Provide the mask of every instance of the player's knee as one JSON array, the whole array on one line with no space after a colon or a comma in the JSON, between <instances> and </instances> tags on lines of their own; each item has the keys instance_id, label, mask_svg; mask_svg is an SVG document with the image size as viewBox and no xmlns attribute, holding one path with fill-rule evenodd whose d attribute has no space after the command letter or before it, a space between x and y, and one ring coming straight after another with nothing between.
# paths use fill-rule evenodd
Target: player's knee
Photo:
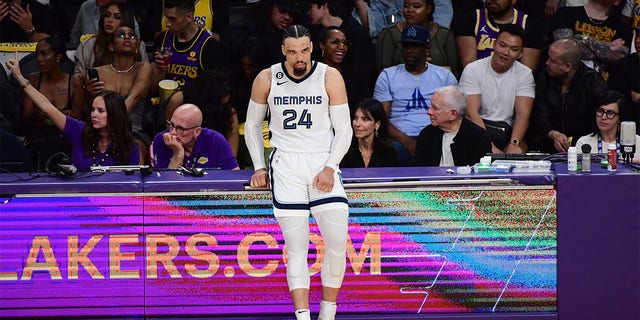
<instances>
[{"instance_id":1,"label":"player's knee","mask_svg":"<svg viewBox=\"0 0 640 320\"><path fill-rule=\"evenodd\" d=\"M290 291L298 288L309 288L310 284L310 278L309 271L307 263L306 255L303 257L297 257L289 259L287 267L287 278Z\"/></svg>"},{"instance_id":2,"label":"player's knee","mask_svg":"<svg viewBox=\"0 0 640 320\"><path fill-rule=\"evenodd\" d=\"M289 257L288 263L287 266L287 273L294 277L299 277L304 274L307 273L308 275L308 270L307 259L306 255L303 257Z\"/></svg>"},{"instance_id":3,"label":"player's knee","mask_svg":"<svg viewBox=\"0 0 640 320\"><path fill-rule=\"evenodd\" d=\"M341 277L344 275L346 266L346 251L338 249L338 250L328 248L326 252L323 268L323 274L327 271L333 276L337 277Z\"/></svg>"}]
</instances>

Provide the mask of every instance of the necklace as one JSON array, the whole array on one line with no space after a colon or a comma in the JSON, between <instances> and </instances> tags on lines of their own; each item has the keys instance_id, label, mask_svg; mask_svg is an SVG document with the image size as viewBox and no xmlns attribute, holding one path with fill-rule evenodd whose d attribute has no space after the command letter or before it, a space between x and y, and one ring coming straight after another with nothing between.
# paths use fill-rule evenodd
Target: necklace
<instances>
[{"instance_id":1,"label":"necklace","mask_svg":"<svg viewBox=\"0 0 640 320\"><path fill-rule=\"evenodd\" d=\"M110 67L114 72L119 73L127 73L131 71L135 66L135 61L131 66L124 70L120 70L115 68L112 62L110 65Z\"/></svg>"},{"instance_id":2,"label":"necklace","mask_svg":"<svg viewBox=\"0 0 640 320\"><path fill-rule=\"evenodd\" d=\"M608 16L605 13L604 19L592 18L588 11L586 5L584 8L586 16L593 25L602 25L606 20Z\"/></svg>"},{"instance_id":3,"label":"necklace","mask_svg":"<svg viewBox=\"0 0 640 320\"><path fill-rule=\"evenodd\" d=\"M95 166L99 166L103 165L106 159L110 156L108 146L104 154L101 154L99 147L94 144L93 145L93 150L92 155L93 165ZM100 159L97 158L100 156Z\"/></svg>"}]
</instances>

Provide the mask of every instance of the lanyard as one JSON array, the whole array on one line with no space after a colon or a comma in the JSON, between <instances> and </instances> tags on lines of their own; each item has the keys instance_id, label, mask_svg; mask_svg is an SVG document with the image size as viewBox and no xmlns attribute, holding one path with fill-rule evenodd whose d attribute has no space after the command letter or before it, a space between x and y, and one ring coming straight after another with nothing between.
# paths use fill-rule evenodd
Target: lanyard
<instances>
[{"instance_id":1,"label":"lanyard","mask_svg":"<svg viewBox=\"0 0 640 320\"><path fill-rule=\"evenodd\" d=\"M602 146L602 139L600 134L598 134L598 153L603 153ZM620 145L619 136L616 136L616 146L617 154L620 155Z\"/></svg>"}]
</instances>

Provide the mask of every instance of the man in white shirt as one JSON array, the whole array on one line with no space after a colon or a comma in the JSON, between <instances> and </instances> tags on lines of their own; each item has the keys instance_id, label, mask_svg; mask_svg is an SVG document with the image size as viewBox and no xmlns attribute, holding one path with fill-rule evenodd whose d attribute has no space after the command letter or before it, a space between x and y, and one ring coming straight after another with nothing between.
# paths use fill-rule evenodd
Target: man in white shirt
<instances>
[{"instance_id":1,"label":"man in white shirt","mask_svg":"<svg viewBox=\"0 0 640 320\"><path fill-rule=\"evenodd\" d=\"M488 131L492 139L492 153L526 153L526 146L521 142L527 130L535 94L535 84L531 70L517 60L521 57L523 51L524 31L521 27L514 25L503 25L495 42L493 55L471 63L464 69L460 82L460 87L467 96L467 118Z\"/></svg>"}]
</instances>

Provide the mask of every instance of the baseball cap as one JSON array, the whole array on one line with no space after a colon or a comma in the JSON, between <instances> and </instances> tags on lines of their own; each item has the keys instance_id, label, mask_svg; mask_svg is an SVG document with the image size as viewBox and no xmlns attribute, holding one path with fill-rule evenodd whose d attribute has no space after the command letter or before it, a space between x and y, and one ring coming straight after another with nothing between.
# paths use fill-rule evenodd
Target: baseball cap
<instances>
[{"instance_id":1,"label":"baseball cap","mask_svg":"<svg viewBox=\"0 0 640 320\"><path fill-rule=\"evenodd\" d=\"M401 43L415 43L425 45L430 45L430 37L428 29L421 25L408 25L403 29L401 37Z\"/></svg>"},{"instance_id":2,"label":"baseball cap","mask_svg":"<svg viewBox=\"0 0 640 320\"><path fill-rule=\"evenodd\" d=\"M282 10L294 13L300 13L300 7L298 6L298 2L295 0L274 0L274 5Z\"/></svg>"}]
</instances>

